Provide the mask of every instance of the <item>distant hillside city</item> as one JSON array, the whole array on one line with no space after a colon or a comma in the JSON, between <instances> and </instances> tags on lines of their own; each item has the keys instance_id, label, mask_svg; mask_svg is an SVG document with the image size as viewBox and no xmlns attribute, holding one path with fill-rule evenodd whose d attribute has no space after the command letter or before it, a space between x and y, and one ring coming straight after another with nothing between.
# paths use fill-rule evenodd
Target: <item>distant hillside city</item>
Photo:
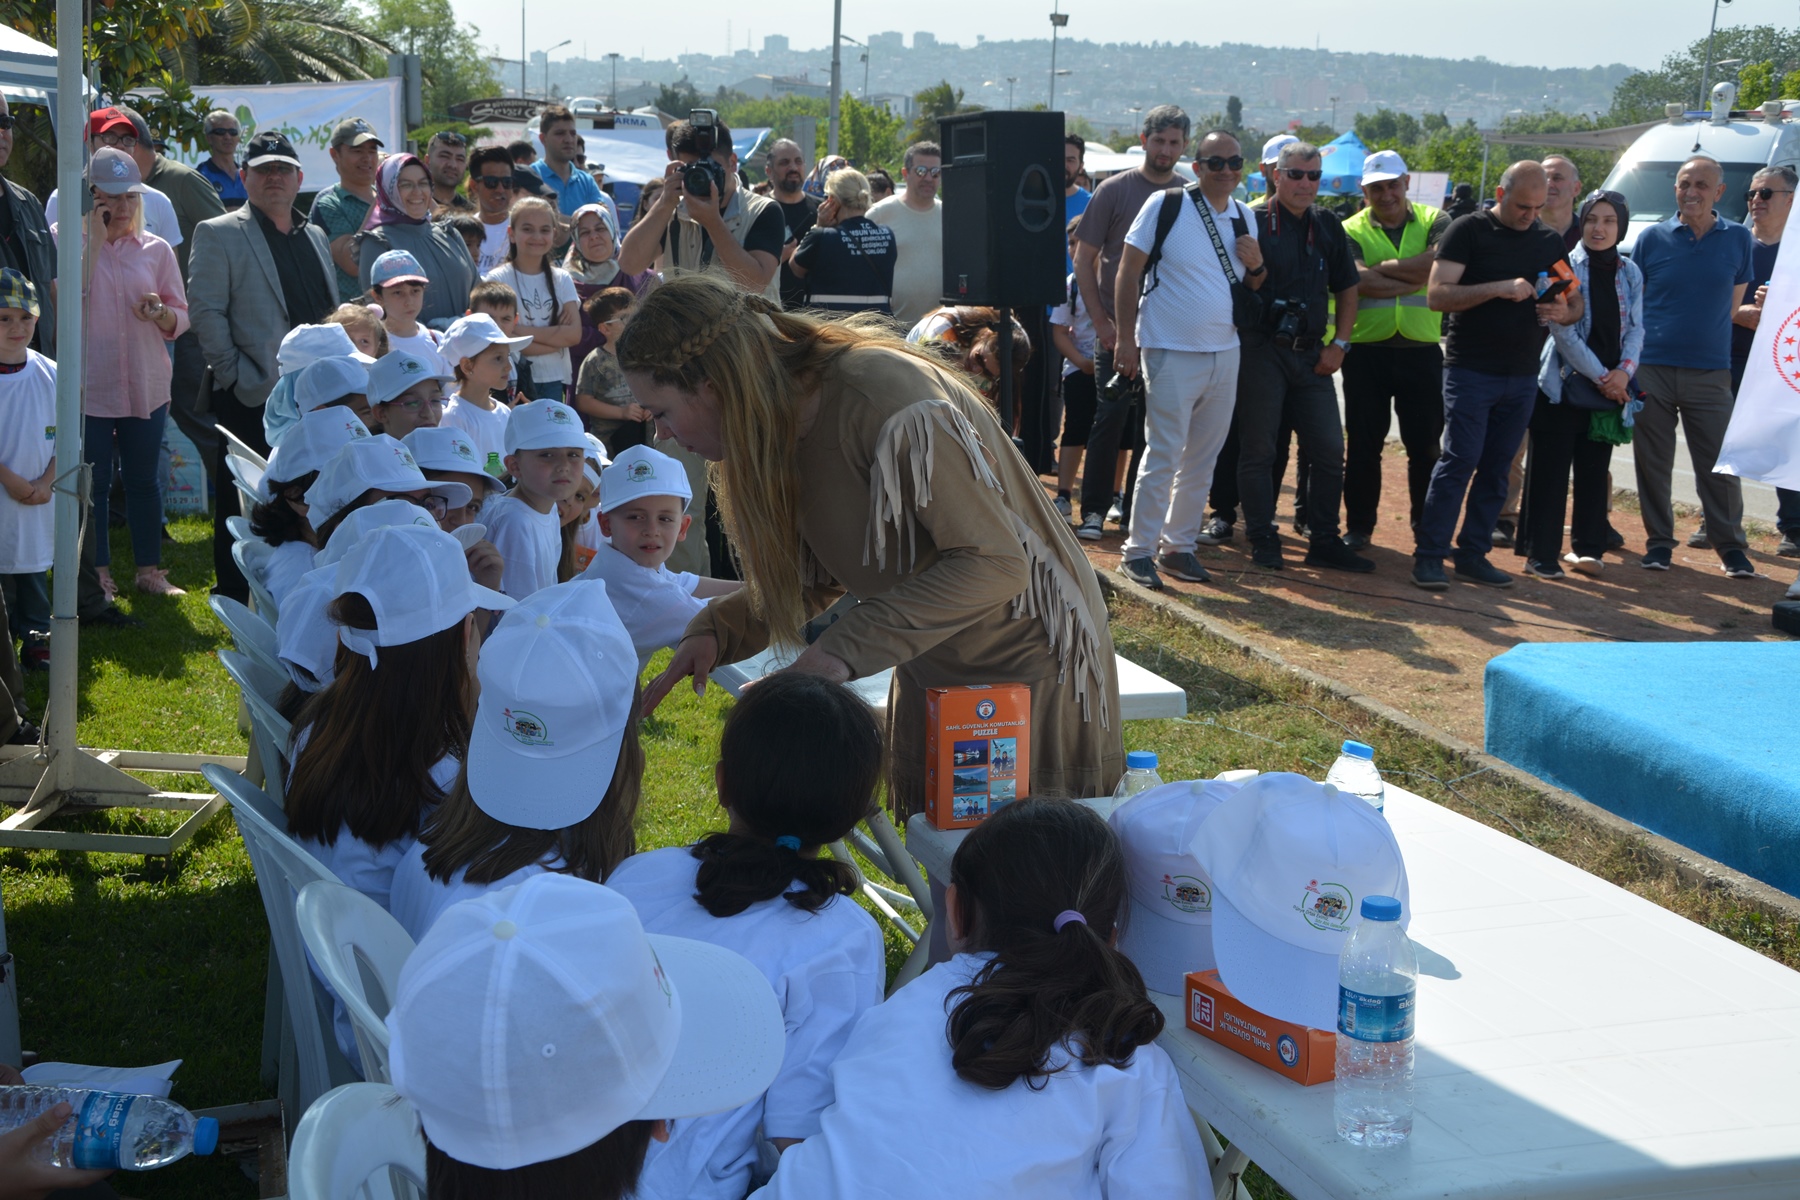
<instances>
[{"instance_id":1,"label":"distant hillside city","mask_svg":"<svg viewBox=\"0 0 1800 1200\"><path fill-rule=\"evenodd\" d=\"M1145 106L1176 102L1197 116L1224 111L1230 95L1241 97L1245 125L1274 130L1295 122L1348 128L1358 112L1444 113L1453 124L1469 118L1485 129L1514 114L1552 111L1597 114L1607 111L1616 85L1636 68L1619 63L1576 70L1506 65L1480 58L1455 59L1226 44L1208 47L1193 42L1103 43L1059 37L1056 49L1055 105L1106 130L1130 129ZM1042 106L1050 99L1051 41L1047 39L951 43L926 32L861 34L841 51L843 92L882 104L898 115L909 116L913 93L944 80L964 90L967 102L993 108ZM787 35L762 35L759 50L748 47L755 30L737 28L730 34L746 45L728 54L686 53L676 59L648 60L620 51L615 64L601 45L576 43L574 57L553 57L548 78L554 94L610 99L616 69L619 105L626 109L654 102L662 86L685 80L704 96L722 87L754 97L826 96L830 77L830 49L796 49ZM544 77L544 54L534 51L527 79L535 95Z\"/></svg>"}]
</instances>

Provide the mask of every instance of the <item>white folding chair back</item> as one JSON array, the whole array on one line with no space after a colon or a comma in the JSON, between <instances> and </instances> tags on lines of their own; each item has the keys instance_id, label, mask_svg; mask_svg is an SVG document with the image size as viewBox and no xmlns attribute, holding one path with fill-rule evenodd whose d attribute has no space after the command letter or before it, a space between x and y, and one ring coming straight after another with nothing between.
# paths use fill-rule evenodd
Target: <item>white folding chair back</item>
<instances>
[{"instance_id":1,"label":"white folding chair back","mask_svg":"<svg viewBox=\"0 0 1800 1200\"><path fill-rule=\"evenodd\" d=\"M316 1099L338 1084L357 1081L357 1076L336 1045L331 1001L314 980L299 931L295 907L297 890L317 881L336 883L336 877L287 833L285 813L264 793L230 769L208 763L201 770L206 779L229 803L253 866L270 930L273 957L278 961L293 1035L294 1069L290 1076L284 1069L280 1093L289 1113L305 1112Z\"/></svg>"},{"instance_id":2,"label":"white folding chair back","mask_svg":"<svg viewBox=\"0 0 1800 1200\"><path fill-rule=\"evenodd\" d=\"M256 536L253 531L248 517L241 515L235 515L226 518L227 530L234 542L248 540Z\"/></svg>"},{"instance_id":3,"label":"white folding chair back","mask_svg":"<svg viewBox=\"0 0 1800 1200\"><path fill-rule=\"evenodd\" d=\"M233 453L227 453L226 464L239 494L239 506L243 513L250 513L263 500L260 494L265 468Z\"/></svg>"},{"instance_id":4,"label":"white folding chair back","mask_svg":"<svg viewBox=\"0 0 1800 1200\"><path fill-rule=\"evenodd\" d=\"M209 606L231 634L236 650L261 667L286 681L287 671L280 661L276 631L268 621L245 605L228 597L214 595L209 598Z\"/></svg>"},{"instance_id":5,"label":"white folding chair back","mask_svg":"<svg viewBox=\"0 0 1800 1200\"><path fill-rule=\"evenodd\" d=\"M285 674L260 665L234 651L220 649L218 656L229 677L238 685L252 722L252 735L264 775L264 787L279 810L285 802L285 785L290 767L291 725L278 711L279 695L289 680Z\"/></svg>"},{"instance_id":6,"label":"white folding chair back","mask_svg":"<svg viewBox=\"0 0 1800 1200\"><path fill-rule=\"evenodd\" d=\"M289 1200L395 1200L423 1194L425 1186L425 1142L416 1112L386 1084L355 1083L330 1090L308 1109L299 1122L288 1163Z\"/></svg>"},{"instance_id":7,"label":"white folding chair back","mask_svg":"<svg viewBox=\"0 0 1800 1200\"><path fill-rule=\"evenodd\" d=\"M278 607L266 584L266 570L269 557L273 552L273 547L259 539L252 538L235 542L231 549L232 557L246 580L251 591L256 611L273 626L278 618Z\"/></svg>"},{"instance_id":8,"label":"white folding chair back","mask_svg":"<svg viewBox=\"0 0 1800 1200\"><path fill-rule=\"evenodd\" d=\"M268 461L264 456L222 425L215 424L214 427L223 440L228 458L234 457L242 459L259 469L266 470Z\"/></svg>"},{"instance_id":9,"label":"white folding chair back","mask_svg":"<svg viewBox=\"0 0 1800 1200\"><path fill-rule=\"evenodd\" d=\"M415 943L395 918L364 894L340 883L316 882L302 889L295 909L301 935L319 969L351 1018L365 1078L372 1083L389 1082L387 1015L398 989L400 972Z\"/></svg>"}]
</instances>

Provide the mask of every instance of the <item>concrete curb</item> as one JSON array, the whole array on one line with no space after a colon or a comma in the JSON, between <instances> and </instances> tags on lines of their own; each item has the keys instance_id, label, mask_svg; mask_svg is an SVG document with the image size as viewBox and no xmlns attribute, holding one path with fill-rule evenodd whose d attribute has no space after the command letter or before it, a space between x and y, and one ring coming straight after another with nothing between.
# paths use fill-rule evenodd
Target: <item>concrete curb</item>
<instances>
[{"instance_id":1,"label":"concrete curb","mask_svg":"<svg viewBox=\"0 0 1800 1200\"><path fill-rule=\"evenodd\" d=\"M1293 664L1180 599L1139 586L1109 571L1096 571L1103 591L1120 594L1192 625L1245 653L1279 668L1414 735L1434 742L1466 761L1534 791L1556 807L1612 833L1635 839L1653 860L1690 886L1724 890L1746 907L1772 918L1800 923L1800 900L1727 866L1628 821L1568 791L1556 787L1414 717L1331 678Z\"/></svg>"}]
</instances>

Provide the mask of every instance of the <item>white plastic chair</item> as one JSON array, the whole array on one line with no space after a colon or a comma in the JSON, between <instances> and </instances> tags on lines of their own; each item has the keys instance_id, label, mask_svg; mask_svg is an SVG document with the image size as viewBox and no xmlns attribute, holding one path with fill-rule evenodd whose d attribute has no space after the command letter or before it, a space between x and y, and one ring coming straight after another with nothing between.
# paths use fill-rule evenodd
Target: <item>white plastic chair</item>
<instances>
[{"instance_id":1,"label":"white plastic chair","mask_svg":"<svg viewBox=\"0 0 1800 1200\"><path fill-rule=\"evenodd\" d=\"M273 626L278 618L278 607L265 582L267 562L274 549L258 538L235 541L230 551L234 560L247 582L253 597L255 611Z\"/></svg>"},{"instance_id":2,"label":"white plastic chair","mask_svg":"<svg viewBox=\"0 0 1800 1200\"><path fill-rule=\"evenodd\" d=\"M330 1090L308 1109L298 1124L288 1163L289 1200L396 1200L425 1193L425 1141L415 1110L386 1084L355 1083Z\"/></svg>"},{"instance_id":3,"label":"white plastic chair","mask_svg":"<svg viewBox=\"0 0 1800 1200\"><path fill-rule=\"evenodd\" d=\"M245 605L228 597L214 595L209 598L209 606L232 636L235 648L253 662L285 680L287 673L279 657L278 642L275 629L266 619Z\"/></svg>"},{"instance_id":4,"label":"white plastic chair","mask_svg":"<svg viewBox=\"0 0 1800 1200\"><path fill-rule=\"evenodd\" d=\"M370 1083L389 1083L389 1034L384 1022L398 989L400 972L415 943L392 916L364 894L342 884L318 882L304 886L295 906L300 933L313 959L351 1020L365 1077Z\"/></svg>"},{"instance_id":5,"label":"white plastic chair","mask_svg":"<svg viewBox=\"0 0 1800 1200\"><path fill-rule=\"evenodd\" d=\"M251 715L253 744L264 775L263 790L267 792L278 810L285 804L285 785L290 767L291 725L280 713L277 706L280 694L288 681L286 674L260 665L235 651L219 650L218 656L229 677L239 686L242 698Z\"/></svg>"},{"instance_id":6,"label":"white plastic chair","mask_svg":"<svg viewBox=\"0 0 1800 1200\"><path fill-rule=\"evenodd\" d=\"M201 770L205 778L230 804L254 870L270 930L273 957L277 960L292 1035L291 1064L287 1045L283 1046L279 1093L288 1114L305 1112L316 1099L338 1084L356 1082L359 1077L336 1046L332 1003L314 979L298 927L295 907L297 891L315 881L338 882L335 876L288 834L284 812L266 794L230 769L208 763Z\"/></svg>"},{"instance_id":7,"label":"white plastic chair","mask_svg":"<svg viewBox=\"0 0 1800 1200\"><path fill-rule=\"evenodd\" d=\"M225 518L228 532L234 542L247 540L255 537L248 517L243 515L236 515Z\"/></svg>"},{"instance_id":8,"label":"white plastic chair","mask_svg":"<svg viewBox=\"0 0 1800 1200\"><path fill-rule=\"evenodd\" d=\"M265 468L229 450L225 462L239 495L239 505L242 513L249 514L263 501L260 494Z\"/></svg>"},{"instance_id":9,"label":"white plastic chair","mask_svg":"<svg viewBox=\"0 0 1800 1200\"><path fill-rule=\"evenodd\" d=\"M260 469L267 470L267 458L224 426L215 424L214 428L223 440L228 458L234 457L239 458Z\"/></svg>"}]
</instances>

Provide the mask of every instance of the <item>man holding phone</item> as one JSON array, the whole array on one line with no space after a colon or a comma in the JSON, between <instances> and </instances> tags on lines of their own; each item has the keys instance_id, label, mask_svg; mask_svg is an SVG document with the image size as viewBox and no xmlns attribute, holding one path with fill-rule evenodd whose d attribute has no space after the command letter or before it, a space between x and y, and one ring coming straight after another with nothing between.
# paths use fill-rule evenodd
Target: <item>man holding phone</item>
<instances>
[{"instance_id":1,"label":"man holding phone","mask_svg":"<svg viewBox=\"0 0 1800 1200\"><path fill-rule=\"evenodd\" d=\"M1525 161L1511 165L1500 177L1495 207L1456 219L1445 232L1429 275L1427 302L1431 311L1448 313L1443 392L1445 427L1441 455L1433 469L1415 536L1414 584L1425 590L1442 591L1449 587L1442 560L1452 557L1456 578L1495 587L1510 587L1513 578L1489 564L1493 529L1506 495L1509 465L1527 430L1536 399L1539 356L1549 322L1572 325L1583 311L1561 236L1537 219L1547 200L1548 181L1540 163ZM1466 496L1466 511L1460 535L1451 543Z\"/></svg>"}]
</instances>

